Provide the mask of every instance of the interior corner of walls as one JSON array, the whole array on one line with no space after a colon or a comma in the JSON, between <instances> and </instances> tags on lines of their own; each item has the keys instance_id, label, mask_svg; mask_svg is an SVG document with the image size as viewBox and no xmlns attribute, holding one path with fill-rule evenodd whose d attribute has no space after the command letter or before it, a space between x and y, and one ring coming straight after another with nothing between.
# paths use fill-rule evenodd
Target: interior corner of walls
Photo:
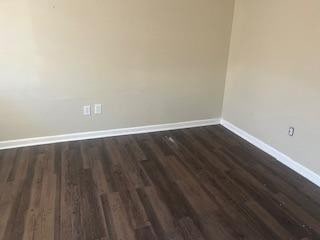
<instances>
[{"instance_id":1,"label":"interior corner of walls","mask_svg":"<svg viewBox=\"0 0 320 240\"><path fill-rule=\"evenodd\" d=\"M232 42L234 27L235 16L236 0L233 1L233 6L231 23L229 37L227 55L227 59L225 73L224 85L223 92L222 108L221 115L221 119L223 119L224 113L226 107L226 103L225 105L227 95L228 87L229 72L230 62L232 50Z\"/></svg>"}]
</instances>

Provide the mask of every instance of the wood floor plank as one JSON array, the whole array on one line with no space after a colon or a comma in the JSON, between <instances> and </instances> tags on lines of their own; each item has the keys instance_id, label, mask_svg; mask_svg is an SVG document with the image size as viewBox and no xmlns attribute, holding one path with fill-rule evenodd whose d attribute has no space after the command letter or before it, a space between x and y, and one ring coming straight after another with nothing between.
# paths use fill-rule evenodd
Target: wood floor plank
<instances>
[{"instance_id":1,"label":"wood floor plank","mask_svg":"<svg viewBox=\"0 0 320 240\"><path fill-rule=\"evenodd\" d=\"M56 185L57 181L56 176L50 172L45 172L42 188L40 202L40 211L39 209L40 217L40 226L37 231L34 239L42 239L53 240L55 236L55 226L54 228L55 222L55 205Z\"/></svg>"},{"instance_id":2,"label":"wood floor plank","mask_svg":"<svg viewBox=\"0 0 320 240\"><path fill-rule=\"evenodd\" d=\"M273 239L307 240L320 239L320 189L273 158L221 126L209 126L197 128L169 131L51 144L0 151L0 240L169 240L236 240L240 239L253 240L269 240Z\"/></svg>"},{"instance_id":3,"label":"wood floor plank","mask_svg":"<svg viewBox=\"0 0 320 240\"><path fill-rule=\"evenodd\" d=\"M228 189L220 187L212 178L209 174L202 174L199 178L199 180L205 188L211 198L215 199L219 207L224 214L230 218L229 224L237 233L238 237L235 239L249 239L253 240L260 239L269 239L267 235L267 237L262 233L265 233L265 226L257 224L259 222L257 218L253 216L252 212L248 211L248 208L245 207L236 200L234 200L233 194Z\"/></svg>"},{"instance_id":4,"label":"wood floor plank","mask_svg":"<svg viewBox=\"0 0 320 240\"><path fill-rule=\"evenodd\" d=\"M301 220L303 226L310 231L313 231L320 235L320 226L319 221L315 219L304 210L303 207L298 205L293 201L283 194L281 193L280 193L275 196L276 199L278 199L280 203L281 201L281 205L297 218Z\"/></svg>"},{"instance_id":5,"label":"wood floor plank","mask_svg":"<svg viewBox=\"0 0 320 240\"><path fill-rule=\"evenodd\" d=\"M209 197L201 188L198 184L193 183L190 181L182 182L184 181L178 181L179 188L180 188L188 201L191 209L194 209L195 213L198 217L199 221L199 227L202 231L205 236L209 239L213 239L215 236L219 239L230 239L232 234L233 230L226 227L225 222L221 218L222 215L218 214L219 210L215 202L211 199ZM192 229L196 229L195 225ZM190 226L188 223L186 226Z\"/></svg>"},{"instance_id":6,"label":"wood floor plank","mask_svg":"<svg viewBox=\"0 0 320 240\"><path fill-rule=\"evenodd\" d=\"M26 232L24 232L26 221L26 216L30 202L33 181L35 170L36 160L36 156L34 153L33 148L29 148L30 153L26 158L28 161L28 168L26 172L26 176L24 180L21 180L22 182L21 188L13 202L13 205L11 211L10 216L8 220L7 225L3 239L6 240L12 240L10 239L21 240Z\"/></svg>"},{"instance_id":7,"label":"wood floor plank","mask_svg":"<svg viewBox=\"0 0 320 240\"><path fill-rule=\"evenodd\" d=\"M138 189L138 193L141 200L143 204L149 219L152 225L155 232L160 239L166 239L181 240L182 236L178 230L177 225L169 209L159 195L157 189L153 186L149 186L151 187L146 187L142 189Z\"/></svg>"},{"instance_id":8,"label":"wood floor plank","mask_svg":"<svg viewBox=\"0 0 320 240\"><path fill-rule=\"evenodd\" d=\"M256 181L246 181L246 179L243 175L239 175L239 172L232 172L230 174L239 185L242 188L249 193L251 197L256 201L278 221L281 225L285 226L285 228L289 229L292 234L297 237L304 237L312 235L305 229L300 224L293 216L286 213L283 209L280 203L275 200L273 195L263 185Z\"/></svg>"},{"instance_id":9,"label":"wood floor plank","mask_svg":"<svg viewBox=\"0 0 320 240\"><path fill-rule=\"evenodd\" d=\"M143 227L135 230L135 236L137 240L156 240L158 239L155 234L151 226L145 226L147 227Z\"/></svg>"},{"instance_id":10,"label":"wood floor plank","mask_svg":"<svg viewBox=\"0 0 320 240\"><path fill-rule=\"evenodd\" d=\"M183 237L183 239L190 240L205 240L204 236L202 234L190 218L187 217L185 218L180 219L178 223L179 229L180 232ZM219 235L216 235L216 238L220 240Z\"/></svg>"},{"instance_id":11,"label":"wood floor plank","mask_svg":"<svg viewBox=\"0 0 320 240\"><path fill-rule=\"evenodd\" d=\"M271 171L267 168L261 165L258 161L254 162L254 158L247 152L238 148L237 149L229 148L226 152L233 158L233 162L235 162L243 168L248 170L253 176L275 194L282 192L298 204L302 204L308 200L308 205L305 206L305 210L311 215L320 221L319 216L320 218L320 208L319 201L317 201L317 198L311 199L306 195L302 194L296 187L289 184ZM247 161L242 161L243 158L247 159Z\"/></svg>"},{"instance_id":12,"label":"wood floor plank","mask_svg":"<svg viewBox=\"0 0 320 240\"><path fill-rule=\"evenodd\" d=\"M178 219L190 215L190 212L182 194L178 189L178 186L169 180L164 172L163 168L154 161L144 161L143 166L146 170L146 172L152 172L152 175L149 176L154 184L157 188L161 197L169 208L173 216Z\"/></svg>"},{"instance_id":13,"label":"wood floor plank","mask_svg":"<svg viewBox=\"0 0 320 240\"><path fill-rule=\"evenodd\" d=\"M113 233L111 234L112 238L112 240L120 240L124 239L129 240L136 240L135 233L135 232L131 225L129 221L128 216L124 207L119 193L112 193L108 194L104 194L102 195L103 199L103 204L109 205L104 207L105 211L111 211L109 212L105 212L106 215L110 214L111 218L111 223L110 227L113 229Z\"/></svg>"},{"instance_id":14,"label":"wood floor plank","mask_svg":"<svg viewBox=\"0 0 320 240\"><path fill-rule=\"evenodd\" d=\"M144 153L139 146L133 137L129 135L130 136L122 136L118 138L118 142L119 142L123 145L124 145L128 152L131 153L136 160L139 161L147 160L145 155Z\"/></svg>"},{"instance_id":15,"label":"wood floor plank","mask_svg":"<svg viewBox=\"0 0 320 240\"><path fill-rule=\"evenodd\" d=\"M101 238L106 237L106 230L104 222L103 211L101 207L100 202L99 194L96 188L92 174L91 169L83 169L80 174L80 203L81 221L81 225L82 239L97 239Z\"/></svg>"},{"instance_id":16,"label":"wood floor plank","mask_svg":"<svg viewBox=\"0 0 320 240\"><path fill-rule=\"evenodd\" d=\"M99 149L97 147L93 146L91 147L86 149L86 156L82 156L85 158L90 158L90 167L92 174L94 182L97 188L98 194L100 195L106 193L108 190L108 183L103 170L103 166L101 156L99 153ZM85 165L84 168L86 169Z\"/></svg>"},{"instance_id":17,"label":"wood floor plank","mask_svg":"<svg viewBox=\"0 0 320 240\"><path fill-rule=\"evenodd\" d=\"M23 183L24 182L20 181L18 182L14 182L0 183L0 217L0 239L5 239L5 233L6 229L10 229L10 225L9 227L8 225L12 219L10 221L10 216L13 210L14 205L16 201L15 201L21 189Z\"/></svg>"},{"instance_id":18,"label":"wood floor plank","mask_svg":"<svg viewBox=\"0 0 320 240\"><path fill-rule=\"evenodd\" d=\"M12 171L12 167L13 168L16 161L18 149L11 149L10 150L2 151L3 152L3 156L1 160L0 177L0 183L5 182L7 182Z\"/></svg>"},{"instance_id":19,"label":"wood floor plank","mask_svg":"<svg viewBox=\"0 0 320 240\"><path fill-rule=\"evenodd\" d=\"M114 178L117 185L118 192L122 200L124 206L129 218L132 227L135 229L143 227L149 225L149 222L146 214L142 204L137 193L136 189L132 186L120 167L118 169L114 171Z\"/></svg>"},{"instance_id":20,"label":"wood floor plank","mask_svg":"<svg viewBox=\"0 0 320 240\"><path fill-rule=\"evenodd\" d=\"M54 227L53 232L54 230L54 240L60 240L61 218L61 176L62 168L61 170L62 164L62 144L59 143L54 145L54 159L53 157L54 165L54 173L56 177L56 181L55 198L55 204L54 213L55 211Z\"/></svg>"},{"instance_id":21,"label":"wood floor plank","mask_svg":"<svg viewBox=\"0 0 320 240\"><path fill-rule=\"evenodd\" d=\"M258 217L259 218L272 230L279 239L294 239L294 236L288 232L285 228L281 226L277 220L267 212L267 211L254 201L248 201L245 203L248 207L248 208L252 210Z\"/></svg>"},{"instance_id":22,"label":"wood floor plank","mask_svg":"<svg viewBox=\"0 0 320 240\"><path fill-rule=\"evenodd\" d=\"M26 222L24 227L24 231L23 240L27 240L38 239L37 236L37 232L39 231L40 225L42 221L41 216L41 210L40 205L42 188L44 183L44 171L43 173L44 163L42 156L38 156L37 161L35 165L34 177L33 178L31 192L30 201L28 209L26 215ZM54 188L53 191L55 190Z\"/></svg>"},{"instance_id":23,"label":"wood floor plank","mask_svg":"<svg viewBox=\"0 0 320 240\"><path fill-rule=\"evenodd\" d=\"M60 215L61 213L60 238L62 240L71 240L82 239L81 234L81 230L80 199L80 174L81 168L80 166L81 162L81 158L79 158L79 153L77 150L68 148L64 151L62 155L61 172L61 192Z\"/></svg>"},{"instance_id":24,"label":"wood floor plank","mask_svg":"<svg viewBox=\"0 0 320 240\"><path fill-rule=\"evenodd\" d=\"M138 155L134 153L132 153L132 151L128 145L129 144L121 144L121 140L120 139L118 146L119 149L122 157L120 158L121 164L122 167L127 174L127 176L132 184L134 188L138 188L149 185L150 184L149 180L147 176L141 167L141 165L140 161L142 161L140 154Z\"/></svg>"}]
</instances>

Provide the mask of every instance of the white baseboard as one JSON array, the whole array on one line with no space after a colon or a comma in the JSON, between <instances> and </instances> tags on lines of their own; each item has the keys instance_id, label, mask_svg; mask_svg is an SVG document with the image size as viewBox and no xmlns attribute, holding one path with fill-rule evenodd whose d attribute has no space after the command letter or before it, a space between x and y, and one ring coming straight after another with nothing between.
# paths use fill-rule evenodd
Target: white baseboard
<instances>
[{"instance_id":1,"label":"white baseboard","mask_svg":"<svg viewBox=\"0 0 320 240\"><path fill-rule=\"evenodd\" d=\"M98 131L84 132L52 136L41 137L4 141L0 141L0 150L21 147L40 145L62 142L83 140L116 136L135 134L155 132L162 131L197 127L222 124L222 125L242 138L246 140L260 149L269 154L282 163L320 187L320 176L315 173L274 148L227 121L223 119L216 118L214 119L210 119L191 121L174 123L143 126L139 127L115 129Z\"/></svg>"},{"instance_id":2,"label":"white baseboard","mask_svg":"<svg viewBox=\"0 0 320 240\"><path fill-rule=\"evenodd\" d=\"M223 119L221 119L221 125L228 129L237 135L246 140L260 149L269 154L282 163L307 179L315 184L320 187L320 176L315 173L309 169L305 167L279 151L267 144L243 130L237 127L231 123Z\"/></svg>"},{"instance_id":3,"label":"white baseboard","mask_svg":"<svg viewBox=\"0 0 320 240\"><path fill-rule=\"evenodd\" d=\"M3 141L0 142L0 150L21 147L40 145L47 144L62 142L82 140L100 138L125 135L154 132L169 130L181 129L188 128L204 126L215 125L220 124L220 119L216 119L210 119L191 121L174 123L155 125L151 125L138 127L128 128L115 129L99 131L83 132L52 136L41 137L22 139Z\"/></svg>"}]
</instances>

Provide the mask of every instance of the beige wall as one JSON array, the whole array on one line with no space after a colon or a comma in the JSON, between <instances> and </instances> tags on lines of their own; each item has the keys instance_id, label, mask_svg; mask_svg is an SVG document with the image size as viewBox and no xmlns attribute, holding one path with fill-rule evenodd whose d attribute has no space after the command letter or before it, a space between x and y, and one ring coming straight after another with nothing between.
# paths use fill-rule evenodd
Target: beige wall
<instances>
[{"instance_id":1,"label":"beige wall","mask_svg":"<svg viewBox=\"0 0 320 240\"><path fill-rule=\"evenodd\" d=\"M53 1L17 0L1 0L0 5L0 141L5 140L87 131L137 126L220 117L221 113L227 60L233 10L233 0L127 0L123 1L113 0L57 0ZM82 105L102 102L104 114L90 118L82 115Z\"/></svg>"},{"instance_id":2,"label":"beige wall","mask_svg":"<svg viewBox=\"0 0 320 240\"><path fill-rule=\"evenodd\" d=\"M225 95L223 117L227 120L283 152L298 162L320 174L319 152L320 142L320 37L320 0L315 0L236 0L232 37ZM289 137L287 133L289 126L296 126L296 133L295 137Z\"/></svg>"}]
</instances>

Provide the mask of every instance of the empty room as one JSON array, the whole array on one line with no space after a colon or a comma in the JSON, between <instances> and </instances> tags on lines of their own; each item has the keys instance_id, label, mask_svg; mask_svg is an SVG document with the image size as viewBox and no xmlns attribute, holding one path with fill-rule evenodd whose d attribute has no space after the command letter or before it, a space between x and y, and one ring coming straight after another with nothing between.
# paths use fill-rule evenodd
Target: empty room
<instances>
[{"instance_id":1,"label":"empty room","mask_svg":"<svg viewBox=\"0 0 320 240\"><path fill-rule=\"evenodd\" d=\"M268 240L307 240L320 239L320 0L46 0L0 0L0 240Z\"/></svg>"}]
</instances>

